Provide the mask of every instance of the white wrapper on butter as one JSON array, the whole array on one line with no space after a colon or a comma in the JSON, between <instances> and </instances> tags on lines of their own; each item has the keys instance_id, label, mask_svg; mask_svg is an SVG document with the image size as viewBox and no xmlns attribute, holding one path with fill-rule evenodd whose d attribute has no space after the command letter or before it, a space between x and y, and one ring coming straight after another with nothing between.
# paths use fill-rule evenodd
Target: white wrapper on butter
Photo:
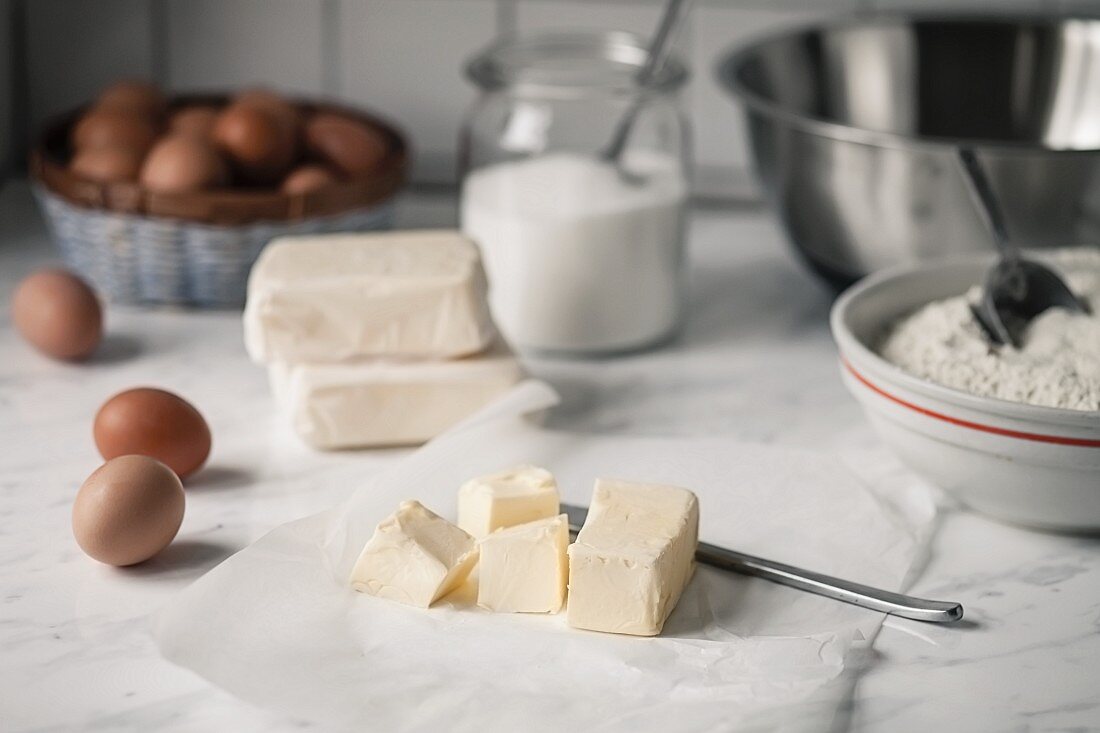
<instances>
[{"instance_id":1,"label":"white wrapper on butter","mask_svg":"<svg viewBox=\"0 0 1100 733\"><path fill-rule=\"evenodd\" d=\"M251 271L244 317L245 343L250 357L258 363L336 362L365 357L408 358L452 358L480 352L492 341L495 331L487 305L487 283L477 245L457 232L448 230L419 231L278 238L266 247Z\"/></svg>"},{"instance_id":2,"label":"white wrapper on butter","mask_svg":"<svg viewBox=\"0 0 1100 733\"><path fill-rule=\"evenodd\" d=\"M740 443L727 437L665 438L552 432L539 429L518 416L552 403L552 393L542 383L526 382L500 401L381 473L366 476L360 455L336 455L308 463L311 480L359 486L343 506L278 527L216 567L163 607L155 626L156 642L165 657L240 697L318 729L418 733L423 731L661 733L672 731L815 731L844 727L845 704L884 615L755 579L699 566L659 636L643 638L570 629L565 614L496 613L477 607L477 584L471 581L425 610L354 592L347 583L354 564L376 526L400 501L415 496L453 520L456 487L462 480L526 462L552 468L565 502L587 503L595 477L605 475L691 487L701 505L700 538L732 548L892 590L906 589L920 566L935 514L928 490L883 449L839 458L831 455Z\"/></svg>"},{"instance_id":3,"label":"white wrapper on butter","mask_svg":"<svg viewBox=\"0 0 1100 733\"><path fill-rule=\"evenodd\" d=\"M449 361L371 362L336 364L273 364L268 368L271 386L277 402L289 416L293 429L301 439L314 448L335 449L418 444L438 435L507 391L523 378L523 369L507 344L499 339L489 351L479 356Z\"/></svg>"}]
</instances>

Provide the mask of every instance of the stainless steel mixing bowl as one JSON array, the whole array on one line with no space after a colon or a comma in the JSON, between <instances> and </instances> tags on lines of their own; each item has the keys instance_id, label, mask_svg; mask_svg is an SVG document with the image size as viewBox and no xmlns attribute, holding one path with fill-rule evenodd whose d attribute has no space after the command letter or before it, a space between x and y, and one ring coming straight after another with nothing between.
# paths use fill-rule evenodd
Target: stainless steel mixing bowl
<instances>
[{"instance_id":1,"label":"stainless steel mixing bowl","mask_svg":"<svg viewBox=\"0 0 1100 733\"><path fill-rule=\"evenodd\" d=\"M841 286L869 272L896 263L995 247L973 207L953 153L960 142L976 149L1004 209L1011 236L1024 246L1041 248L1100 243L1100 20L1024 17L963 18L890 15L847 18L769 36L732 52L718 66L719 79L745 104L755 168L795 247L816 271Z\"/></svg>"}]
</instances>

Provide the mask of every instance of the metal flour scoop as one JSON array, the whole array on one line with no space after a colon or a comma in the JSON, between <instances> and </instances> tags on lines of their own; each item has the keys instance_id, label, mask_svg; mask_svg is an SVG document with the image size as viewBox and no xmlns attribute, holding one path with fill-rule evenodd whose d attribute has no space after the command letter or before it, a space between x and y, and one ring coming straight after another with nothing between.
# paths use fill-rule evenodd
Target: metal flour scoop
<instances>
[{"instance_id":1,"label":"metal flour scoop","mask_svg":"<svg viewBox=\"0 0 1100 733\"><path fill-rule=\"evenodd\" d=\"M957 152L971 195L980 214L993 235L1000 254L1000 260L988 270L984 278L981 300L970 307L978 323L994 343L1020 348L1024 331L1031 320L1051 307L1061 307L1071 311L1089 313L1088 305L1071 291L1059 274L1044 265L1024 257L1017 246L1010 241L1002 214L987 178L973 150L960 147Z\"/></svg>"}]
</instances>

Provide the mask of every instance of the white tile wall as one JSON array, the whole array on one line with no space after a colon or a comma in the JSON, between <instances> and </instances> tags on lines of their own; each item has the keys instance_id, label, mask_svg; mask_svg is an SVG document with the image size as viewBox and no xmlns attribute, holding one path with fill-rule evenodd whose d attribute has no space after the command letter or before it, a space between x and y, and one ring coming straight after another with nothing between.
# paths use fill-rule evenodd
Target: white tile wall
<instances>
[{"instance_id":1,"label":"white tile wall","mask_svg":"<svg viewBox=\"0 0 1100 733\"><path fill-rule=\"evenodd\" d=\"M715 68L720 58L727 50L752 38L784 27L808 22L818 15L817 11L801 9L747 9L717 6L703 6L696 9L691 60L694 72L691 114L696 135L696 192L704 196L745 198L756 195L756 185L751 174L745 123L741 105L728 94L715 77ZM850 3L846 7L851 10L855 6Z\"/></svg>"},{"instance_id":2,"label":"white tile wall","mask_svg":"<svg viewBox=\"0 0 1100 733\"><path fill-rule=\"evenodd\" d=\"M172 88L186 90L262 85L285 90L310 93L321 91L325 78L322 47L322 0L168 0L165 34L167 38L167 82Z\"/></svg>"},{"instance_id":3,"label":"white tile wall","mask_svg":"<svg viewBox=\"0 0 1100 733\"><path fill-rule=\"evenodd\" d=\"M490 42L498 33L498 6L493 0L341 0L339 28L340 94L373 109L377 109L400 124L410 135L414 145L414 177L425 182L451 182L455 179L457 135L462 118L474 95L474 89L463 77L462 66L466 59Z\"/></svg>"},{"instance_id":4,"label":"white tile wall","mask_svg":"<svg viewBox=\"0 0 1100 733\"><path fill-rule=\"evenodd\" d=\"M260 84L313 94L336 94L386 114L408 130L416 148L415 180L448 183L455 178L457 128L475 92L460 71L465 60L501 32L572 28L618 28L649 34L659 16L661 0L94 0L26 0L26 25L28 109L18 111L33 130L44 117L76 104L119 76L154 76L178 89ZM711 196L752 195L741 113L714 78L715 61L727 47L779 26L804 22L815 16L867 8L1031 9L1100 14L1100 0L698 0L680 41L680 51L694 71L684 100L694 122L698 192ZM0 58L0 103L4 98L4 66ZM5 45L0 25L0 47Z\"/></svg>"},{"instance_id":5,"label":"white tile wall","mask_svg":"<svg viewBox=\"0 0 1100 733\"><path fill-rule=\"evenodd\" d=\"M73 2L69 0L32 0L25 3L26 15L25 44L30 129L36 130L46 118L81 103L96 94L102 87L121 77L151 77L153 68L151 6L147 0L97 0L93 2Z\"/></svg>"}]
</instances>

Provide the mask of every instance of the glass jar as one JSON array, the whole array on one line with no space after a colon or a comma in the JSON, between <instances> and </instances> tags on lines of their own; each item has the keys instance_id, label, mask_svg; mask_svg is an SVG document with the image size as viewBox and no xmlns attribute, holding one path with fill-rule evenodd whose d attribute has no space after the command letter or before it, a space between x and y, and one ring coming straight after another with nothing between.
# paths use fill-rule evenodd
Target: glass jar
<instances>
[{"instance_id":1,"label":"glass jar","mask_svg":"<svg viewBox=\"0 0 1100 733\"><path fill-rule=\"evenodd\" d=\"M636 79L648 55L642 41L630 33L606 32L557 34L503 40L470 61L466 74L481 90L464 124L461 141L462 184L461 225L464 232L480 244L490 281L490 303L505 338L522 349L557 352L594 353L634 350L661 342L673 335L682 318L684 295L684 242L689 169L689 135L678 97L688 75L683 64L671 56L651 84L641 88ZM611 161L604 155L627 111L636 106L637 113L620 157Z\"/></svg>"}]
</instances>

